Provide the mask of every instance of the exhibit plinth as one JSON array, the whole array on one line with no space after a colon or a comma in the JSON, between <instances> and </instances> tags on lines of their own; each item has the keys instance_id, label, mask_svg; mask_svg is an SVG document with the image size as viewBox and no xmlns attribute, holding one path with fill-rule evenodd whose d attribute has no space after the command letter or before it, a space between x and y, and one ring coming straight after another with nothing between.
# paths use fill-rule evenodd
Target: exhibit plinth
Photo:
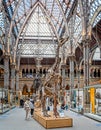
<instances>
[{"instance_id":1,"label":"exhibit plinth","mask_svg":"<svg viewBox=\"0 0 101 130\"><path fill-rule=\"evenodd\" d=\"M44 117L41 112L42 111L35 111L34 114L34 119L40 123L40 124L46 128L57 128L68 127L72 127L73 125L73 119L69 117L64 117L60 118L62 117L57 117L57 118L53 116L53 113L51 112L49 112L50 117Z\"/></svg>"}]
</instances>

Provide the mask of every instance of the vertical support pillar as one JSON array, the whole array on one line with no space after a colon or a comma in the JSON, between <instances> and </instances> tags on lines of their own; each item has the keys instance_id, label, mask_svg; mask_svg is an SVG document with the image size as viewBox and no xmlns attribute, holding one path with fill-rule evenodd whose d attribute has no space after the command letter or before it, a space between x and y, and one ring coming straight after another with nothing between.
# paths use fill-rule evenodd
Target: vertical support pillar
<instances>
[{"instance_id":1,"label":"vertical support pillar","mask_svg":"<svg viewBox=\"0 0 101 130\"><path fill-rule=\"evenodd\" d=\"M84 86L88 86L89 84L89 45L87 41L86 41L82 44L84 44Z\"/></svg>"},{"instance_id":2,"label":"vertical support pillar","mask_svg":"<svg viewBox=\"0 0 101 130\"><path fill-rule=\"evenodd\" d=\"M73 95L74 81L74 59L75 57L72 53L69 57L70 63L70 91L71 95L70 93L71 97L70 98L72 104L73 99Z\"/></svg>"},{"instance_id":3,"label":"vertical support pillar","mask_svg":"<svg viewBox=\"0 0 101 130\"><path fill-rule=\"evenodd\" d=\"M15 63L12 63L11 66L11 89L14 90L15 90Z\"/></svg>"},{"instance_id":4,"label":"vertical support pillar","mask_svg":"<svg viewBox=\"0 0 101 130\"><path fill-rule=\"evenodd\" d=\"M100 70L100 78L101 76L101 68Z\"/></svg>"},{"instance_id":5,"label":"vertical support pillar","mask_svg":"<svg viewBox=\"0 0 101 130\"><path fill-rule=\"evenodd\" d=\"M94 67L93 69L93 79L94 77Z\"/></svg>"},{"instance_id":6,"label":"vertical support pillar","mask_svg":"<svg viewBox=\"0 0 101 130\"><path fill-rule=\"evenodd\" d=\"M16 70L16 91L19 91L19 70Z\"/></svg>"},{"instance_id":7,"label":"vertical support pillar","mask_svg":"<svg viewBox=\"0 0 101 130\"><path fill-rule=\"evenodd\" d=\"M15 81L16 89L16 95L18 98L18 100L16 102L19 107L20 105L20 97L19 84L19 71L20 70L16 69L16 75L15 79L16 83Z\"/></svg>"},{"instance_id":8,"label":"vertical support pillar","mask_svg":"<svg viewBox=\"0 0 101 130\"><path fill-rule=\"evenodd\" d=\"M91 80L92 76L92 72L91 63L89 66L89 77Z\"/></svg>"},{"instance_id":9,"label":"vertical support pillar","mask_svg":"<svg viewBox=\"0 0 101 130\"><path fill-rule=\"evenodd\" d=\"M80 87L80 72L79 63L78 66L77 70L78 72L77 71L78 75L78 100L77 98L78 102L78 113L79 111L80 99L79 95L80 97L79 93Z\"/></svg>"},{"instance_id":10,"label":"vertical support pillar","mask_svg":"<svg viewBox=\"0 0 101 130\"><path fill-rule=\"evenodd\" d=\"M91 78L94 78L94 68L92 68L91 74Z\"/></svg>"},{"instance_id":11,"label":"vertical support pillar","mask_svg":"<svg viewBox=\"0 0 101 130\"><path fill-rule=\"evenodd\" d=\"M5 55L4 58L4 87L5 89L9 89L9 55Z\"/></svg>"},{"instance_id":12,"label":"vertical support pillar","mask_svg":"<svg viewBox=\"0 0 101 130\"><path fill-rule=\"evenodd\" d=\"M84 87L89 86L89 44L88 40L86 40L83 42L84 52ZM89 92L88 94L88 89L85 89L84 92L84 108L85 110L84 111L86 112L86 108L88 107L89 103L89 94L88 96Z\"/></svg>"},{"instance_id":13,"label":"vertical support pillar","mask_svg":"<svg viewBox=\"0 0 101 130\"><path fill-rule=\"evenodd\" d=\"M82 24L82 33L83 47L84 62L84 87L89 85L89 41L91 37L91 27L89 23L90 9L90 1L88 0L81 0L77 1L79 2L81 14ZM88 101L89 101L88 94L88 89L84 89L84 105L83 103L84 107L84 111L86 110Z\"/></svg>"},{"instance_id":14,"label":"vertical support pillar","mask_svg":"<svg viewBox=\"0 0 101 130\"><path fill-rule=\"evenodd\" d=\"M101 45L99 46L100 50L100 59L101 57Z\"/></svg>"},{"instance_id":15,"label":"vertical support pillar","mask_svg":"<svg viewBox=\"0 0 101 130\"><path fill-rule=\"evenodd\" d=\"M96 78L98 78L98 67L96 70Z\"/></svg>"}]
</instances>

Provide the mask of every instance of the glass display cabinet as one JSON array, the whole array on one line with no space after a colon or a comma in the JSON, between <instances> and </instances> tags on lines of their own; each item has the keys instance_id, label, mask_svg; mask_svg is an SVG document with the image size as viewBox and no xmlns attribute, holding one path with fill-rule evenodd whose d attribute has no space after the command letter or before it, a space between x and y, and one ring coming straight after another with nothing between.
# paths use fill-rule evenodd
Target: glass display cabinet
<instances>
[{"instance_id":1,"label":"glass display cabinet","mask_svg":"<svg viewBox=\"0 0 101 130\"><path fill-rule=\"evenodd\" d=\"M15 107L17 100L16 93L10 90L7 90L3 88L0 88L0 112L1 114Z\"/></svg>"}]
</instances>

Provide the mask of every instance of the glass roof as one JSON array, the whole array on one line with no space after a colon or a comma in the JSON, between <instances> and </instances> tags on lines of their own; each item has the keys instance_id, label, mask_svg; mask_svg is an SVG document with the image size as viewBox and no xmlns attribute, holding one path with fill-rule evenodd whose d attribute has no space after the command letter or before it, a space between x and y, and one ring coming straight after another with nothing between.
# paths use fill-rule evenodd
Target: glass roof
<instances>
[{"instance_id":1,"label":"glass roof","mask_svg":"<svg viewBox=\"0 0 101 130\"><path fill-rule=\"evenodd\" d=\"M82 29L81 16L79 2L78 5L76 12L75 22L74 26L75 25L74 27L74 31L73 40L75 44L75 47L79 45L77 43L79 42L80 44L82 39L81 35ZM101 5L101 0L90 0L90 18L91 20L94 14ZM95 19L94 23L93 24L93 28L99 21L100 19L101 21L101 10L98 15Z\"/></svg>"},{"instance_id":2,"label":"glass roof","mask_svg":"<svg viewBox=\"0 0 101 130\"><path fill-rule=\"evenodd\" d=\"M21 35L25 35L23 36L28 38L29 37L33 37L33 39L53 39L51 38L55 37L55 35L53 31L52 30L52 29L49 24L46 17L42 12L41 8L38 6L33 13L30 19L27 23L27 24L24 29Z\"/></svg>"},{"instance_id":3,"label":"glass roof","mask_svg":"<svg viewBox=\"0 0 101 130\"><path fill-rule=\"evenodd\" d=\"M18 7L18 9L15 16L13 26L16 26L17 27L16 30L19 31L21 27L21 26L25 20L27 15L28 13L29 15L29 13L33 6L34 8L35 6L38 2L38 6L39 5L44 9L46 10L47 14L51 19L51 20L57 31L57 33L60 29L60 26L64 26L65 23L64 22L63 17L64 19L63 14L66 14L66 17L68 17L68 15L74 1L75 0L69 0L71 1L65 0L37 0L39 1L35 0L22 0ZM19 1L17 0L11 0L13 1L6 0L6 4L8 11L10 19L11 18L16 8Z\"/></svg>"},{"instance_id":4,"label":"glass roof","mask_svg":"<svg viewBox=\"0 0 101 130\"><path fill-rule=\"evenodd\" d=\"M97 13L97 9L101 6L101 0L91 0L91 4L90 8L91 6L90 11L90 20L94 15L96 11ZM97 22L101 19L101 10L100 12L96 18L94 22L93 27L95 26Z\"/></svg>"},{"instance_id":5,"label":"glass roof","mask_svg":"<svg viewBox=\"0 0 101 130\"><path fill-rule=\"evenodd\" d=\"M100 48L96 48L93 58L93 60L101 60L101 53L100 55L101 51L100 53Z\"/></svg>"},{"instance_id":6,"label":"glass roof","mask_svg":"<svg viewBox=\"0 0 101 130\"><path fill-rule=\"evenodd\" d=\"M93 24L93 28L101 19L101 11L96 18Z\"/></svg>"},{"instance_id":7,"label":"glass roof","mask_svg":"<svg viewBox=\"0 0 101 130\"><path fill-rule=\"evenodd\" d=\"M46 9L48 13L48 14L51 18L51 20L56 28L58 30L63 18L63 16L58 4L56 1L57 0L50 0L52 1L48 0L38 0L40 1L40 5ZM15 17L16 24L18 28L18 30L19 30L25 19L27 14L29 13L31 7L35 6L36 2L36 0L22 0L19 6L17 13ZM64 0L60 0L61 7L62 5L63 7L64 12L66 9L66 4L62 1ZM13 0L12 5L13 10L15 10L15 8L16 2L14 1Z\"/></svg>"},{"instance_id":8,"label":"glass roof","mask_svg":"<svg viewBox=\"0 0 101 130\"><path fill-rule=\"evenodd\" d=\"M55 57L56 45L56 43L54 41L56 38L54 33L47 20L47 17L46 16L42 11L40 7L41 6L37 6L37 7L33 13L30 19L27 23L27 24L24 29L21 35L23 37L24 35L24 39L22 43L21 42L18 44L21 44L19 50L20 48L20 52L21 56L27 56L27 55L31 57L31 56L36 57ZM30 39L31 37L31 41L28 41L28 39Z\"/></svg>"},{"instance_id":9,"label":"glass roof","mask_svg":"<svg viewBox=\"0 0 101 130\"><path fill-rule=\"evenodd\" d=\"M0 36L2 36L2 31L4 32L5 29L4 29L4 19L3 19L3 13L2 12L0 12ZM1 31L1 30L3 30Z\"/></svg>"},{"instance_id":10,"label":"glass roof","mask_svg":"<svg viewBox=\"0 0 101 130\"><path fill-rule=\"evenodd\" d=\"M36 53L39 54L39 52L44 56L48 55L48 52L51 56L52 51L54 56L55 52L55 48L56 44L54 41L56 40L56 34L54 33L54 29L58 36L61 36L61 34L66 23L67 22L63 19L67 19L73 4L76 1L74 0L21 0L21 2L19 3L20 0L3 0L4 4L5 2L5 7L7 7L7 12L10 20L12 20L12 17L16 9L17 9L13 22L13 29L16 35L18 35L19 32L28 15L29 15L31 10L33 9L31 16L29 17L25 27L24 27L22 32L20 36L20 38L30 39L34 39L36 41L37 38L37 44L36 46L33 41L33 46L32 45L32 43L28 44L26 44L26 40L23 40L23 42L19 42L19 46L18 50L21 49L20 52L21 54L26 55L27 55L27 51L30 56ZM79 3L76 10L76 12L74 25L73 40L76 48L77 44L76 43L81 41L81 35L82 27L80 14L80 10ZM97 9L97 8L101 6L101 0L89 0L90 2L90 20L91 20ZM94 21L93 27L101 18L101 11L96 18L95 23ZM46 39L51 39L51 42L48 43L48 42L44 44L41 40L45 40ZM0 27L2 24L3 24L2 21L0 21ZM31 48L31 46L33 49L33 52ZM41 47L41 49L37 49L40 47ZM0 18L0 20L2 20L2 18ZM68 46L70 45L69 43ZM17 8L18 6L18 10ZM1 17L1 13L0 16ZM50 47L50 51L49 49ZM30 51L31 49L31 53ZM43 49L43 53L42 51Z\"/></svg>"},{"instance_id":11,"label":"glass roof","mask_svg":"<svg viewBox=\"0 0 101 130\"><path fill-rule=\"evenodd\" d=\"M81 37L79 36L81 36L82 28L81 17L80 10L80 6L79 3L76 11L76 15L74 19L75 19L74 33L74 39L73 37L74 42L76 45L74 46L77 46L77 42L80 42L81 41Z\"/></svg>"},{"instance_id":12,"label":"glass roof","mask_svg":"<svg viewBox=\"0 0 101 130\"><path fill-rule=\"evenodd\" d=\"M56 43L53 41L57 39L56 34L59 38L60 33L58 33L62 31L62 29L66 23L65 21L68 16L70 10L74 1L75 0L69 0L71 1L65 0L37 0L23 0L19 3L19 1L20 0L11 0L13 1L5 0L9 16L10 19L12 17L15 10L17 9L13 22L13 30L15 31L16 35L18 34L23 24L26 19L26 18L30 13L32 9L33 11L33 12L26 23L26 25L23 30L23 31L20 36L20 38L29 39L38 39L40 40L37 40L37 45L30 43L32 44L28 44L28 48L25 40L23 40L23 43L18 42L20 43L18 44L22 44L22 46L19 46L20 52L21 55L30 55L30 56L38 52L39 54L39 51L41 55L46 56L46 55L51 57L53 52L53 57L54 55L56 50L55 45L56 47ZM49 43L42 43L40 39L52 39L50 40L52 41ZM31 48L32 46L33 50L32 52ZM38 50L40 50L39 47L41 47L41 51ZM52 43L52 45L50 44L51 42ZM18 6L18 10L17 7L17 5ZM24 44L25 41L25 46Z\"/></svg>"},{"instance_id":13,"label":"glass roof","mask_svg":"<svg viewBox=\"0 0 101 130\"><path fill-rule=\"evenodd\" d=\"M68 24L69 28L70 35L70 39L67 44L66 46L68 46L66 48L68 49L68 53L70 53L71 41L72 39L72 45L73 51L74 53L75 49L78 45L77 43L81 41L82 40L81 37L82 27L81 18L80 14L81 16L80 12L80 8L79 3L76 9L75 8L75 13L73 17L74 18L71 18ZM72 32L70 31L73 30Z\"/></svg>"},{"instance_id":14,"label":"glass roof","mask_svg":"<svg viewBox=\"0 0 101 130\"><path fill-rule=\"evenodd\" d=\"M2 49L2 45L0 43L0 49Z\"/></svg>"},{"instance_id":15,"label":"glass roof","mask_svg":"<svg viewBox=\"0 0 101 130\"><path fill-rule=\"evenodd\" d=\"M56 53L57 44L54 44L53 41L49 40L45 41L46 40L39 40L39 44L37 40L32 41L34 40L31 41L33 42L26 40L22 43L24 44L19 44L22 42L19 43L18 50L18 54L19 52L22 57L28 57L26 56L30 57L28 56L33 57L55 57Z\"/></svg>"}]
</instances>

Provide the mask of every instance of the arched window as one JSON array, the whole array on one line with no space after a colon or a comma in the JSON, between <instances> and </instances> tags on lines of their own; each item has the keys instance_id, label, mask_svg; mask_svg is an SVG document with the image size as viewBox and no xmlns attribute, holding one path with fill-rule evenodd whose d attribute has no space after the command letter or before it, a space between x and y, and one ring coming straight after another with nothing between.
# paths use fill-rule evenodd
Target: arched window
<instances>
[{"instance_id":1,"label":"arched window","mask_svg":"<svg viewBox=\"0 0 101 130\"><path fill-rule=\"evenodd\" d=\"M81 69L81 75L85 74L84 73L83 69Z\"/></svg>"},{"instance_id":2,"label":"arched window","mask_svg":"<svg viewBox=\"0 0 101 130\"><path fill-rule=\"evenodd\" d=\"M35 74L36 73L36 69L34 69L33 73Z\"/></svg>"},{"instance_id":3,"label":"arched window","mask_svg":"<svg viewBox=\"0 0 101 130\"><path fill-rule=\"evenodd\" d=\"M43 69L43 74L46 74L46 69Z\"/></svg>"},{"instance_id":4,"label":"arched window","mask_svg":"<svg viewBox=\"0 0 101 130\"><path fill-rule=\"evenodd\" d=\"M94 71L94 76L95 78L97 73L96 72L96 68Z\"/></svg>"},{"instance_id":5,"label":"arched window","mask_svg":"<svg viewBox=\"0 0 101 130\"><path fill-rule=\"evenodd\" d=\"M32 76L32 69L30 69L30 73Z\"/></svg>"},{"instance_id":6,"label":"arched window","mask_svg":"<svg viewBox=\"0 0 101 130\"><path fill-rule=\"evenodd\" d=\"M98 77L100 77L100 69L98 69Z\"/></svg>"},{"instance_id":7,"label":"arched window","mask_svg":"<svg viewBox=\"0 0 101 130\"><path fill-rule=\"evenodd\" d=\"M23 88L22 94L25 95L29 94L28 93L28 88L26 84Z\"/></svg>"},{"instance_id":8,"label":"arched window","mask_svg":"<svg viewBox=\"0 0 101 130\"><path fill-rule=\"evenodd\" d=\"M68 76L69 78L70 70L70 69L68 69Z\"/></svg>"},{"instance_id":9,"label":"arched window","mask_svg":"<svg viewBox=\"0 0 101 130\"><path fill-rule=\"evenodd\" d=\"M25 74L25 69L22 69L22 75L24 78Z\"/></svg>"},{"instance_id":10,"label":"arched window","mask_svg":"<svg viewBox=\"0 0 101 130\"><path fill-rule=\"evenodd\" d=\"M42 74L42 69L40 69L40 74Z\"/></svg>"},{"instance_id":11,"label":"arched window","mask_svg":"<svg viewBox=\"0 0 101 130\"><path fill-rule=\"evenodd\" d=\"M74 77L76 77L76 69L74 69Z\"/></svg>"},{"instance_id":12,"label":"arched window","mask_svg":"<svg viewBox=\"0 0 101 130\"><path fill-rule=\"evenodd\" d=\"M28 69L26 69L26 74L28 74Z\"/></svg>"}]
</instances>

